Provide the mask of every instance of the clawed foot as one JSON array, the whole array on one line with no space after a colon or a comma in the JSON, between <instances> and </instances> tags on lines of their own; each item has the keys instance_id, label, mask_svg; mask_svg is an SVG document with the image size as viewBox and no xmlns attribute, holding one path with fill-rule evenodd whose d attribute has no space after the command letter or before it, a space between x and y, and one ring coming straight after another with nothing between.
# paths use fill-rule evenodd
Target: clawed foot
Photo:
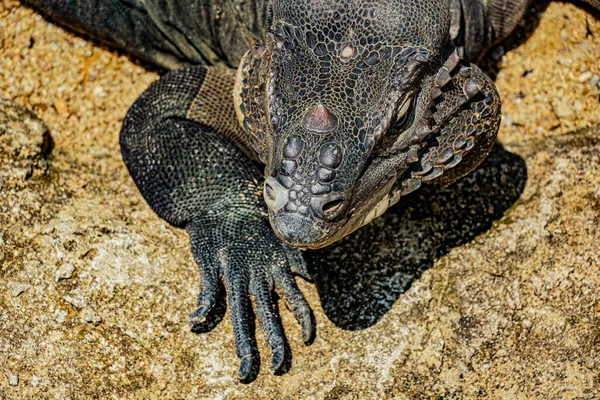
<instances>
[{"instance_id":1,"label":"clawed foot","mask_svg":"<svg viewBox=\"0 0 600 400\"><path fill-rule=\"evenodd\" d=\"M303 341L308 345L314 340L316 327L311 309L296 283L292 270L300 272L305 270L291 249L285 247L274 234L265 218L257 216L245 216L237 210L231 210L226 214L203 218L187 226L193 255L200 268L201 284L197 310L190 314L189 320L195 327L204 324L217 303L217 293L221 280L226 290L231 321L235 339L237 355L241 360L238 376L239 380L249 380L258 367L259 359L252 327L253 317L251 307L252 302L260 325L272 354L270 368L274 373L279 371L288 355L283 330L276 306L275 292L281 297L301 325Z\"/></svg>"}]
</instances>

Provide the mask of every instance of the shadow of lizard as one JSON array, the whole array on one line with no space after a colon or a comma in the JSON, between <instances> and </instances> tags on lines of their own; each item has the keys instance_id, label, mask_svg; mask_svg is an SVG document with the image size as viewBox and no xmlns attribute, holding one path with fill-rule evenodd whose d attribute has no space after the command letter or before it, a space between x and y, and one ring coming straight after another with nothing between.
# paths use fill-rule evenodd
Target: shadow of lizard
<instances>
[{"instance_id":1,"label":"shadow of lizard","mask_svg":"<svg viewBox=\"0 0 600 400\"><path fill-rule=\"evenodd\" d=\"M442 257L454 248L469 242L492 227L493 222L499 219L519 199L527 181L527 168L524 160L517 155L509 152L497 143L483 163L473 172L446 188L433 185L425 186L390 209L381 217L338 242L324 249L306 252L307 261L313 273L324 311L330 320L340 328L350 330L359 330L367 328L378 322L399 298L424 271L432 266L435 259ZM483 71L495 80L499 69L501 55L525 43L532 35L539 24L542 15L550 4L550 0L541 0L530 5L522 22L508 38L489 49L479 64ZM578 6L600 19L599 12L586 4L574 2Z\"/></svg>"},{"instance_id":2,"label":"shadow of lizard","mask_svg":"<svg viewBox=\"0 0 600 400\"><path fill-rule=\"evenodd\" d=\"M446 254L453 248L466 243L488 230L521 195L527 179L527 168L522 158L505 150L497 143L488 157L475 171L446 188L439 186L426 186L390 209L381 217L338 242L324 249L305 253L309 265L312 270L324 311L333 323L344 329L353 330L365 329L379 321L395 302L425 270L433 265L434 260Z\"/></svg>"}]
</instances>

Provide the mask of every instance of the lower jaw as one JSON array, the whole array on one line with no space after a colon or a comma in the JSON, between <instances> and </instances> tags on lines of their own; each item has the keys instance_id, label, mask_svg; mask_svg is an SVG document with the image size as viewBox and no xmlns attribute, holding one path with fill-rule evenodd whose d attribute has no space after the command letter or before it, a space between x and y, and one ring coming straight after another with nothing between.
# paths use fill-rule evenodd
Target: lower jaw
<instances>
[{"instance_id":1,"label":"lower jaw","mask_svg":"<svg viewBox=\"0 0 600 400\"><path fill-rule=\"evenodd\" d=\"M336 231L329 235L325 235L322 241L311 243L294 243L286 240L280 235L275 232L280 239L285 243L291 246L304 250L314 250L326 247L342 239L346 236L352 233L361 227L368 224L378 217L385 213L385 212L390 205L391 196L389 192L395 180L390 180L384 189L384 190L379 193L386 193L380 199L369 208L369 212L356 217L350 218L347 223L339 227Z\"/></svg>"},{"instance_id":2,"label":"lower jaw","mask_svg":"<svg viewBox=\"0 0 600 400\"><path fill-rule=\"evenodd\" d=\"M341 227L338 231L321 242L308 244L306 243L300 243L298 244L286 242L288 244L302 250L314 250L326 247L342 239L361 227L368 224L373 220L383 214L388 207L389 203L389 195L386 195L373 209L367 214L361 217L359 217L347 224Z\"/></svg>"}]
</instances>

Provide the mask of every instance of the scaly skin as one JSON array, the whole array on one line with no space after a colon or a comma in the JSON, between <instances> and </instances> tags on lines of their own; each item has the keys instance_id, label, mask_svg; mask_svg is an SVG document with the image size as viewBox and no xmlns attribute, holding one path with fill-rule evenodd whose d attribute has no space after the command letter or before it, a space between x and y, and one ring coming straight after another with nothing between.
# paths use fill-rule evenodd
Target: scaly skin
<instances>
[{"instance_id":1,"label":"scaly skin","mask_svg":"<svg viewBox=\"0 0 600 400\"><path fill-rule=\"evenodd\" d=\"M265 194L271 224L279 238L290 245L303 248L319 248L334 242L376 217L405 194L417 188L424 181L452 182L476 166L488 152L496 136L500 114L499 100L493 84L476 66L459 59L448 39L450 12L442 13L444 1L431 1L408 10L400 7L395 0L373 4L357 1L346 7L346 1L313 3L310 11L301 11L291 6L275 8L273 31L265 45L251 50L240 64L236 93L240 119L260 160L265 164ZM390 24L377 24L380 19Z\"/></svg>"},{"instance_id":2,"label":"scaly skin","mask_svg":"<svg viewBox=\"0 0 600 400\"><path fill-rule=\"evenodd\" d=\"M250 297L272 353L271 370L278 371L285 357L284 333L273 303L273 291L279 292L301 324L304 342L310 343L316 334L313 315L292 274L308 276L300 254L291 247L318 248L333 243L384 212L391 205L424 183L450 184L473 169L486 157L495 139L500 119L500 100L492 82L474 65L486 49L512 32L528 5L528 0L293 0L241 1L31 0L35 6L57 21L119 47L163 67L176 70L160 78L133 104L122 125L121 142L124 161L144 198L160 217L188 231L193 255L200 268L202 280L197 310L189 316L192 324L201 326L215 305L219 280L225 285L240 366L238 377L245 381L255 375L258 357L249 322ZM587 0L591 6L600 9L600 0Z\"/></svg>"}]
</instances>

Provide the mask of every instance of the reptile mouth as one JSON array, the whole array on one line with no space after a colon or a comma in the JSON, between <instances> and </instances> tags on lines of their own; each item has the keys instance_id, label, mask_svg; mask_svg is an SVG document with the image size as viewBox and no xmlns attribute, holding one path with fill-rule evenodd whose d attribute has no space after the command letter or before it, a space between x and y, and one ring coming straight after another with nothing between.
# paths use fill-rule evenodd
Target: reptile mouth
<instances>
[{"instance_id":1,"label":"reptile mouth","mask_svg":"<svg viewBox=\"0 0 600 400\"><path fill-rule=\"evenodd\" d=\"M265 202L268 207L271 226L278 237L287 244L302 248L319 248L331 243L329 239L343 225L345 212L347 203L343 194L335 192L315 193L315 185L308 187L299 183L294 184L287 180L288 176L270 176L265 180L263 192Z\"/></svg>"}]
</instances>

